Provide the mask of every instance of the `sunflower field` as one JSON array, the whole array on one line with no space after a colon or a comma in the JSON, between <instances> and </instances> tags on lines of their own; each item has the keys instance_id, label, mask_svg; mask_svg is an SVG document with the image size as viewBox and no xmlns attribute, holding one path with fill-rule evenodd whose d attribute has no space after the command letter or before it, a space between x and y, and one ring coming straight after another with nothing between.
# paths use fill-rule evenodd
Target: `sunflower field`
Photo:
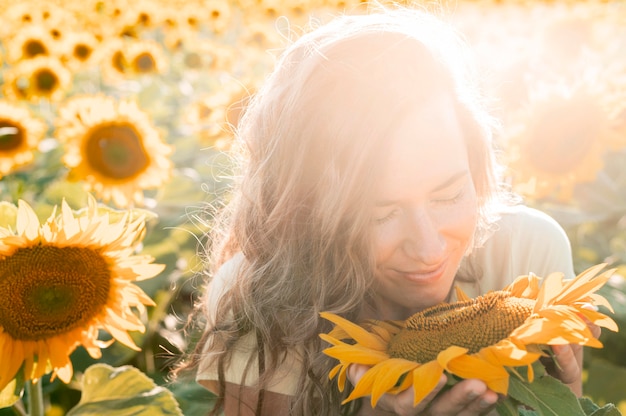
<instances>
[{"instance_id":1,"label":"sunflower field","mask_svg":"<svg viewBox=\"0 0 626 416\"><path fill-rule=\"evenodd\" d=\"M213 396L195 383L170 381L169 371L195 338L182 329L202 289L204 261L202 249L214 209L227 200L233 167L228 156L236 124L247 100L268 74L279 51L310 27L341 13L367 13L371 6L364 0L27 0L0 0L0 415L172 414L205 415ZM612 316L622 332L602 331L603 349L586 348L584 393L597 404L613 403L626 413L626 52L626 1L441 0L410 3L433 10L458 28L473 48L494 113L502 121L497 143L508 183L528 204L550 214L563 226L571 240L577 274L601 262L618 269L599 292L616 309ZM17 272L34 276L27 281L8 278Z\"/></svg>"}]
</instances>

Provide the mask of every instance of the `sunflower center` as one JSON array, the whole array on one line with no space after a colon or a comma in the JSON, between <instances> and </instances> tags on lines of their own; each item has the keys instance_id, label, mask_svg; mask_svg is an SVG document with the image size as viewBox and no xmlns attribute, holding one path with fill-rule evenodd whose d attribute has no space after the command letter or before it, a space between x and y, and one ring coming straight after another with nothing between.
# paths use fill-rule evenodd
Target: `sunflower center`
<instances>
[{"instance_id":1,"label":"sunflower center","mask_svg":"<svg viewBox=\"0 0 626 416\"><path fill-rule=\"evenodd\" d=\"M438 353L451 346L458 346L468 348L469 353L475 353L483 348L494 344L508 337L510 333L524 322L530 315L535 304L535 300L512 297L510 293L502 291L498 291L466 301L435 306L414 315L407 321L406 327L402 330L390 341L388 352L391 357L402 358L421 363L435 360Z\"/></svg>"},{"instance_id":2,"label":"sunflower center","mask_svg":"<svg viewBox=\"0 0 626 416\"><path fill-rule=\"evenodd\" d=\"M20 126L13 123L9 121L4 120L0 120L0 152L13 150L19 148L23 144L24 138L23 130Z\"/></svg>"},{"instance_id":3,"label":"sunflower center","mask_svg":"<svg viewBox=\"0 0 626 416\"><path fill-rule=\"evenodd\" d=\"M135 177L149 166L149 157L138 134L133 126L129 124L101 125L91 132L86 146L87 156L90 165L103 176L117 180L123 180Z\"/></svg>"},{"instance_id":4,"label":"sunflower center","mask_svg":"<svg viewBox=\"0 0 626 416\"><path fill-rule=\"evenodd\" d=\"M83 44L77 44L74 48L74 56L81 61L85 61L90 57L92 52L92 48L90 46Z\"/></svg>"},{"instance_id":5,"label":"sunflower center","mask_svg":"<svg viewBox=\"0 0 626 416\"><path fill-rule=\"evenodd\" d=\"M39 55L43 55L47 54L47 50L40 40L30 40L23 45L24 55L28 58L32 58Z\"/></svg>"},{"instance_id":6,"label":"sunflower center","mask_svg":"<svg viewBox=\"0 0 626 416\"><path fill-rule=\"evenodd\" d=\"M35 81L37 90L46 92L50 92L54 90L57 86L59 82L57 77L55 73L48 69L43 69L38 71L35 75Z\"/></svg>"},{"instance_id":7,"label":"sunflower center","mask_svg":"<svg viewBox=\"0 0 626 416\"><path fill-rule=\"evenodd\" d=\"M135 66L137 71L143 73L153 72L156 68L156 64L154 58L148 53L143 53L136 57L135 62Z\"/></svg>"},{"instance_id":8,"label":"sunflower center","mask_svg":"<svg viewBox=\"0 0 626 416\"><path fill-rule=\"evenodd\" d=\"M97 251L84 247L61 247L41 245L17 249L12 255L0 260L0 297L5 300L0 303L0 325L13 339L34 341L65 333L74 329L85 325L106 305L109 296L111 273L106 260Z\"/></svg>"}]
</instances>

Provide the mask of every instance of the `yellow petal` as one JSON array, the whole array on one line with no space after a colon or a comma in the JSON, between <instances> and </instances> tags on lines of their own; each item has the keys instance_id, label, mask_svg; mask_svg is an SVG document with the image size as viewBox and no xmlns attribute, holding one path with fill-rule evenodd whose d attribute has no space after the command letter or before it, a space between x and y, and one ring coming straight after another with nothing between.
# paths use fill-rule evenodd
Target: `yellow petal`
<instances>
[{"instance_id":1,"label":"yellow petal","mask_svg":"<svg viewBox=\"0 0 626 416\"><path fill-rule=\"evenodd\" d=\"M319 316L334 323L342 328L357 342L365 347L381 351L385 351L387 347L387 343L378 336L369 332L361 327L337 315L326 312L321 312Z\"/></svg>"},{"instance_id":2,"label":"yellow petal","mask_svg":"<svg viewBox=\"0 0 626 416\"><path fill-rule=\"evenodd\" d=\"M472 299L458 286L455 286L455 290L457 299L459 301L468 301Z\"/></svg>"},{"instance_id":3,"label":"yellow petal","mask_svg":"<svg viewBox=\"0 0 626 416\"><path fill-rule=\"evenodd\" d=\"M554 298L560 294L562 290L563 286L563 274L559 272L555 272L550 274L545 278L537 296L537 300L533 311L536 313L540 310L552 304Z\"/></svg>"},{"instance_id":4,"label":"yellow petal","mask_svg":"<svg viewBox=\"0 0 626 416\"><path fill-rule=\"evenodd\" d=\"M525 365L535 362L540 358L541 354L529 352L517 346L509 340L502 340L498 344L484 348L478 353L478 355L494 365L513 367Z\"/></svg>"},{"instance_id":5,"label":"yellow petal","mask_svg":"<svg viewBox=\"0 0 626 416\"><path fill-rule=\"evenodd\" d=\"M447 363L446 370L451 373L456 375L464 379L478 379L484 381L490 389L497 393L506 394L508 390L509 374L502 366L493 365L486 360L482 359L478 356L474 355L461 355L451 360Z\"/></svg>"},{"instance_id":6,"label":"yellow petal","mask_svg":"<svg viewBox=\"0 0 626 416\"><path fill-rule=\"evenodd\" d=\"M588 296L597 290L606 283L615 269L609 270L595 277L596 272L605 266L605 264L601 264L588 269L572 280L568 282L559 295L554 299L555 303L567 305L575 302L584 297Z\"/></svg>"},{"instance_id":7,"label":"yellow petal","mask_svg":"<svg viewBox=\"0 0 626 416\"><path fill-rule=\"evenodd\" d=\"M33 209L23 200L18 200L18 212L16 224L16 227L18 235L25 235L28 240L34 240L38 237L40 225L39 219Z\"/></svg>"},{"instance_id":8,"label":"yellow petal","mask_svg":"<svg viewBox=\"0 0 626 416\"><path fill-rule=\"evenodd\" d=\"M437 359L438 363L445 369L449 361L465 354L468 352L468 349L466 348L455 346L452 346L443 351L438 354Z\"/></svg>"},{"instance_id":9,"label":"yellow petal","mask_svg":"<svg viewBox=\"0 0 626 416\"><path fill-rule=\"evenodd\" d=\"M379 364L372 369L380 373L376 378L372 386L371 401L373 407L374 407L382 395L393 389L393 388L400 379L402 375L414 369L419 366L419 364L408 360L397 358L392 358Z\"/></svg>"},{"instance_id":10,"label":"yellow petal","mask_svg":"<svg viewBox=\"0 0 626 416\"><path fill-rule=\"evenodd\" d=\"M615 332L618 332L619 329L617 325L614 320L607 316L599 312L591 310L584 308L580 308L579 313L583 314L588 320L598 326L603 327Z\"/></svg>"},{"instance_id":11,"label":"yellow petal","mask_svg":"<svg viewBox=\"0 0 626 416\"><path fill-rule=\"evenodd\" d=\"M386 353L365 348L357 344L355 345L341 343L331 347L327 348L323 350L324 354L337 359L351 363L370 365L374 365L390 358Z\"/></svg>"},{"instance_id":12,"label":"yellow petal","mask_svg":"<svg viewBox=\"0 0 626 416\"><path fill-rule=\"evenodd\" d=\"M433 360L422 365L417 368L412 372L414 392L414 405L416 405L420 402L430 393L431 393L438 383L443 373L444 369L437 361Z\"/></svg>"}]
</instances>

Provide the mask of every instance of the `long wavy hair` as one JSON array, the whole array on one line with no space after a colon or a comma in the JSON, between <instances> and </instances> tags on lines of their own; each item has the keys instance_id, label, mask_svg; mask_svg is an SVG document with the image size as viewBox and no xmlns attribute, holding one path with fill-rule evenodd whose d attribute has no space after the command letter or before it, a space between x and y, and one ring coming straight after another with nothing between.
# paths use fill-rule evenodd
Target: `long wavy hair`
<instances>
[{"instance_id":1,"label":"long wavy hair","mask_svg":"<svg viewBox=\"0 0 626 416\"><path fill-rule=\"evenodd\" d=\"M497 169L491 144L494 124L483 104L463 41L447 24L427 12L402 9L355 16L342 16L300 37L283 52L273 72L251 100L239 124L237 133L241 174L211 236L208 275L213 275L224 263L238 253L244 253L238 272L229 277L228 289L215 304L200 303L194 319L207 315L207 306L214 318L184 367L195 368L209 349L212 359L222 367L230 361L232 348L242 337L253 333L267 358L257 388L264 389L287 354L298 354L298 383L291 404L291 415L333 415L354 413L355 408L339 404L348 392L340 393L327 374L335 363L320 351L325 347L317 335L330 329L318 314L326 310L355 321L371 298L369 294L374 270L371 229L372 190L386 156L390 134L409 109L428 106L433 95L443 93L451 95L465 136L473 180L479 199L477 233L474 244L479 244L492 219L492 207L499 194Z\"/></svg>"}]
</instances>

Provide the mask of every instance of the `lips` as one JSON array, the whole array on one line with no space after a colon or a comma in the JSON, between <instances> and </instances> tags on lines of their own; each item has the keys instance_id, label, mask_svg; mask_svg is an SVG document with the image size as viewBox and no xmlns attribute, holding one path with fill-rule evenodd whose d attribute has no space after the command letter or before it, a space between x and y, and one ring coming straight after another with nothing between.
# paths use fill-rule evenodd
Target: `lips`
<instances>
[{"instance_id":1,"label":"lips","mask_svg":"<svg viewBox=\"0 0 626 416\"><path fill-rule=\"evenodd\" d=\"M446 269L447 261L444 261L435 268L424 270L409 271L395 270L395 271L407 279L417 283L428 284L433 283L440 279Z\"/></svg>"}]
</instances>

